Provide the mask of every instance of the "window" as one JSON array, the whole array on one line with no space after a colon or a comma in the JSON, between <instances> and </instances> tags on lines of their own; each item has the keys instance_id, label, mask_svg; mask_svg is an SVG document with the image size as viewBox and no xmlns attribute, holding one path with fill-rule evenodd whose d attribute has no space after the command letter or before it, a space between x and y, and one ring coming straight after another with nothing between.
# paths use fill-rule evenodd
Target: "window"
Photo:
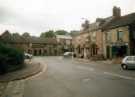
<instances>
[{"instance_id":1,"label":"window","mask_svg":"<svg viewBox=\"0 0 135 97\"><path fill-rule=\"evenodd\" d=\"M123 40L123 32L122 31L118 31L117 34L117 40Z\"/></svg>"},{"instance_id":2,"label":"window","mask_svg":"<svg viewBox=\"0 0 135 97\"><path fill-rule=\"evenodd\" d=\"M95 42L96 40L96 32L93 32L92 35L92 41Z\"/></svg>"},{"instance_id":3,"label":"window","mask_svg":"<svg viewBox=\"0 0 135 97\"><path fill-rule=\"evenodd\" d=\"M127 61L132 61L132 57L131 56L127 58Z\"/></svg>"},{"instance_id":4,"label":"window","mask_svg":"<svg viewBox=\"0 0 135 97\"><path fill-rule=\"evenodd\" d=\"M133 58L133 61L135 61L135 55Z\"/></svg>"},{"instance_id":5,"label":"window","mask_svg":"<svg viewBox=\"0 0 135 97\"><path fill-rule=\"evenodd\" d=\"M111 42L112 38L112 36L111 32L108 32L107 35L107 41L110 42Z\"/></svg>"}]
</instances>

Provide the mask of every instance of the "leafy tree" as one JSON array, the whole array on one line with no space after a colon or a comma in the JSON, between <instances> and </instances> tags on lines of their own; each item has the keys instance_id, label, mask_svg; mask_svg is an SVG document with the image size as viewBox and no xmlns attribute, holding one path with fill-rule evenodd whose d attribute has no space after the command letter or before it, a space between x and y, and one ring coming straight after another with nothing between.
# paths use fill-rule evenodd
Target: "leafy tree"
<instances>
[{"instance_id":1,"label":"leafy tree","mask_svg":"<svg viewBox=\"0 0 135 97\"><path fill-rule=\"evenodd\" d=\"M24 32L22 35L23 37L27 37L25 38L31 37L29 33L28 32Z\"/></svg>"},{"instance_id":2,"label":"leafy tree","mask_svg":"<svg viewBox=\"0 0 135 97\"><path fill-rule=\"evenodd\" d=\"M5 30L1 36L5 38L10 37L11 37L11 33L7 30Z\"/></svg>"},{"instance_id":3,"label":"leafy tree","mask_svg":"<svg viewBox=\"0 0 135 97\"><path fill-rule=\"evenodd\" d=\"M71 30L69 34L72 36L75 36L79 34L79 31L73 30L72 31Z\"/></svg>"},{"instance_id":4,"label":"leafy tree","mask_svg":"<svg viewBox=\"0 0 135 97\"><path fill-rule=\"evenodd\" d=\"M41 33L40 37L45 38L51 38L55 37L55 34L53 30L49 30L49 31Z\"/></svg>"},{"instance_id":5,"label":"leafy tree","mask_svg":"<svg viewBox=\"0 0 135 97\"><path fill-rule=\"evenodd\" d=\"M11 41L12 34L7 30L5 30L0 37L0 39L2 42Z\"/></svg>"},{"instance_id":6,"label":"leafy tree","mask_svg":"<svg viewBox=\"0 0 135 97\"><path fill-rule=\"evenodd\" d=\"M18 33L13 33L12 36L19 37L20 37L20 34Z\"/></svg>"},{"instance_id":7,"label":"leafy tree","mask_svg":"<svg viewBox=\"0 0 135 97\"><path fill-rule=\"evenodd\" d=\"M14 71L23 67L24 65L24 56L23 51L21 51L17 49L10 46L8 46L2 43L0 43L0 61L1 59L0 64L0 74L2 74L12 71Z\"/></svg>"},{"instance_id":8,"label":"leafy tree","mask_svg":"<svg viewBox=\"0 0 135 97\"><path fill-rule=\"evenodd\" d=\"M58 30L54 33L57 35L64 35L68 34L68 32L64 30Z\"/></svg>"}]
</instances>

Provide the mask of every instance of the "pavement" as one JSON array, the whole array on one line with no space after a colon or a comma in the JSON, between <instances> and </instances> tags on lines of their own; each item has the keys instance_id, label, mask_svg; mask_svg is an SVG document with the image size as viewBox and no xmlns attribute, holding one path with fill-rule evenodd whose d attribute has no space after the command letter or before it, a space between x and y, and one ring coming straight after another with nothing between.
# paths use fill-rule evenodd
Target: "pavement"
<instances>
[{"instance_id":1,"label":"pavement","mask_svg":"<svg viewBox=\"0 0 135 97\"><path fill-rule=\"evenodd\" d=\"M26 60L26 65L22 69L12 72L2 75L0 75L0 97L22 97L22 94L18 92L21 91L22 93L24 82L25 80L41 72L42 72L43 66L39 63L38 63L33 60L29 61L30 60Z\"/></svg>"},{"instance_id":2,"label":"pavement","mask_svg":"<svg viewBox=\"0 0 135 97\"><path fill-rule=\"evenodd\" d=\"M97 59L97 61L93 61L88 59L76 58L74 59L77 61L86 62L90 63L88 62L99 62L103 64L114 65L112 61L113 60L102 60L98 61Z\"/></svg>"}]
</instances>

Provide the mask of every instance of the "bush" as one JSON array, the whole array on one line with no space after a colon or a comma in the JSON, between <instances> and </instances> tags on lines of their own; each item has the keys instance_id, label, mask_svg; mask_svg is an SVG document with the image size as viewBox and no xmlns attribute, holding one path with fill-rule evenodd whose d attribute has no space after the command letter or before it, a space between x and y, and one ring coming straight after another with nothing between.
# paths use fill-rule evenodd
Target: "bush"
<instances>
[{"instance_id":1,"label":"bush","mask_svg":"<svg viewBox=\"0 0 135 97\"><path fill-rule=\"evenodd\" d=\"M22 67L24 62L24 56L23 52L19 50L9 46L6 46L1 43L0 44L0 73L5 73L16 70L17 69Z\"/></svg>"}]
</instances>

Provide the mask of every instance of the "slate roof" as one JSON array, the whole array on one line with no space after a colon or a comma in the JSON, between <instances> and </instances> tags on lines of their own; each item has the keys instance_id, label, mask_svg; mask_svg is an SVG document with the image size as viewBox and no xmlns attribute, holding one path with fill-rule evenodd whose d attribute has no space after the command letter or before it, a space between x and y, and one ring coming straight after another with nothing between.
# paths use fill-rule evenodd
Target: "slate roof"
<instances>
[{"instance_id":1,"label":"slate roof","mask_svg":"<svg viewBox=\"0 0 135 97\"><path fill-rule=\"evenodd\" d=\"M134 21L135 23L135 13L131 13L133 14L127 14L129 15L122 16L119 18L113 18L111 21L104 25L102 27L103 30L111 29L119 27L126 26L133 23Z\"/></svg>"},{"instance_id":2,"label":"slate roof","mask_svg":"<svg viewBox=\"0 0 135 97\"><path fill-rule=\"evenodd\" d=\"M85 30L86 31L81 31L80 35L81 34L88 33L90 31L94 31L100 29L102 29L102 27L108 24L113 18L111 15L110 17L104 18L97 18L96 22L89 24L89 29Z\"/></svg>"},{"instance_id":3,"label":"slate roof","mask_svg":"<svg viewBox=\"0 0 135 97\"><path fill-rule=\"evenodd\" d=\"M37 43L42 44L40 43L51 44L57 44L56 38L45 38L33 37L29 37L31 38L27 38L27 41L30 43Z\"/></svg>"}]
</instances>

